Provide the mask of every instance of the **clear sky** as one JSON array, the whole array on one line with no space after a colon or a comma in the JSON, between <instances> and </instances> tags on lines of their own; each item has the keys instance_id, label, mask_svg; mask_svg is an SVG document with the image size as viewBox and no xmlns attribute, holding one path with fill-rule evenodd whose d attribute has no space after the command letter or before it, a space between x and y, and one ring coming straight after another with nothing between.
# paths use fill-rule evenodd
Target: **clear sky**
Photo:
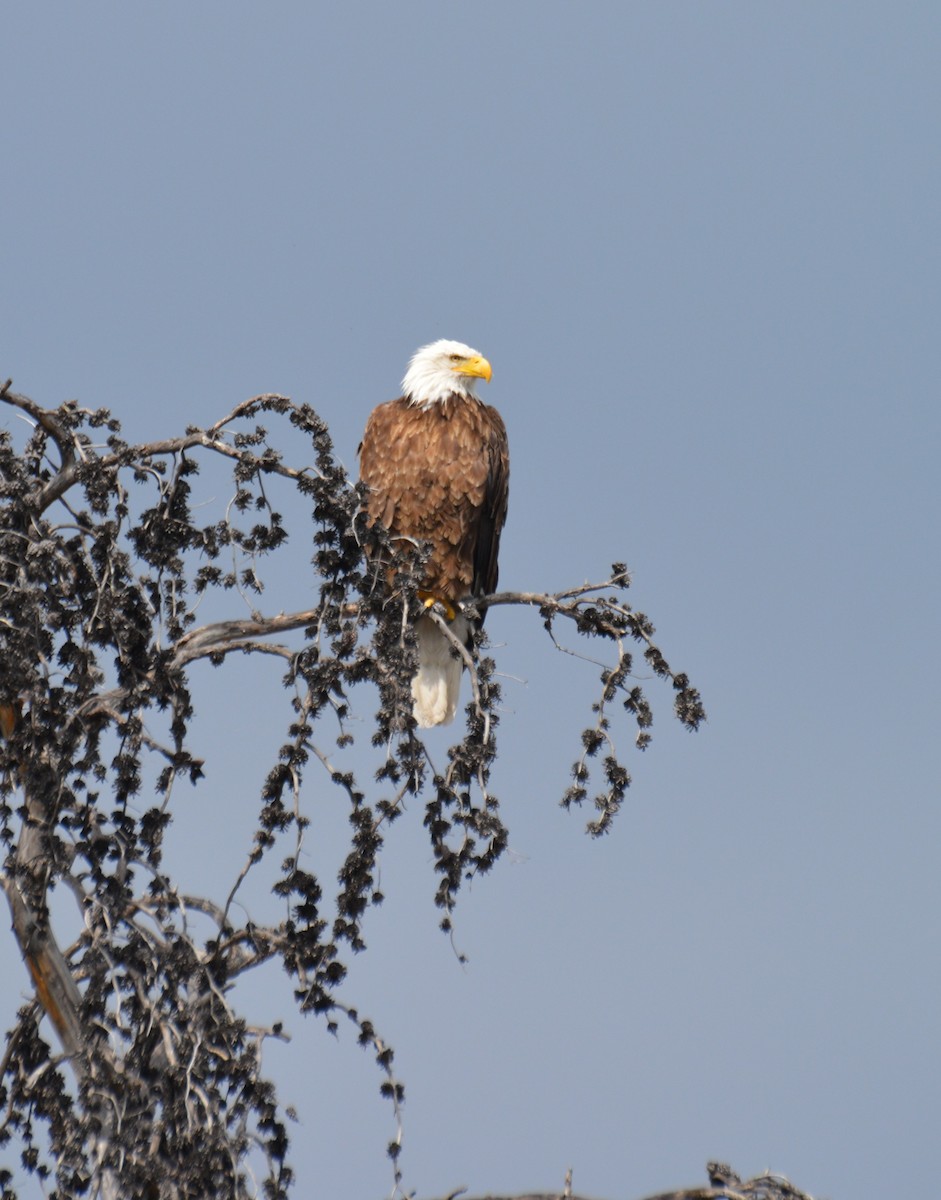
<instances>
[{"instance_id":1,"label":"clear sky","mask_svg":"<svg viewBox=\"0 0 941 1200\"><path fill-rule=\"evenodd\" d=\"M931 2L532 3L254 4L7 4L0 37L0 376L39 402L112 406L132 438L180 433L260 391L280 391L318 407L349 465L371 405L394 396L411 351L440 335L469 341L495 368L487 396L506 416L514 466L500 582L509 589L555 589L601 576L615 558L631 565L634 603L652 617L667 657L702 689L710 723L691 737L669 719L670 698L654 687L655 733L612 834L599 844L582 834L586 816L556 807L590 704L593 671L551 651L533 614L497 610L487 624L506 680L501 760L495 773L514 852L462 899L457 925L464 969L437 928L432 865L417 803L393 830L383 871L386 905L372 917L346 993L392 1042L406 1087L404 1175L418 1195L559 1188L570 1165L577 1191L615 1200L702 1181L709 1157L751 1174L770 1167L816 1195L864 1200L934 1191L941 1110L938 642L941 7ZM388 1192L390 1119L372 1062L345 1030L336 1042L283 1003L295 1041L269 1061L301 1121L294 1134L300 1195L359 1199ZM208 886L244 861L260 784L289 716L273 676L250 734L207 733L208 785L178 822L180 868ZM236 727L260 707L257 690L206 670L203 702ZM295 569L265 600L273 613L306 596L309 547L299 541ZM27 979L11 940L3 948L2 1022L9 1024ZM327 825L338 794L310 777L309 810Z\"/></svg>"}]
</instances>

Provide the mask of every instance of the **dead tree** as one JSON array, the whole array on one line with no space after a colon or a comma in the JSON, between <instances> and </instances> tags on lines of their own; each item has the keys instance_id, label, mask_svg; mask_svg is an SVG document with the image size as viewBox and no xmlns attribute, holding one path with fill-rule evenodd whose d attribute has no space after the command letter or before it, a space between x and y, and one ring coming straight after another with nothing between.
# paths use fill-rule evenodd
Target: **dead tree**
<instances>
[{"instance_id":1,"label":"dead tree","mask_svg":"<svg viewBox=\"0 0 941 1200\"><path fill-rule=\"evenodd\" d=\"M97 1196L159 1200L256 1195L249 1160L267 1197L287 1197L292 1185L285 1114L275 1086L260 1070L263 1039L284 1036L284 1025L256 1028L234 1003L233 986L246 973L273 961L289 972L298 1013L320 1015L329 1030L346 1018L375 1056L397 1128L389 1147L397 1185L402 1086L393 1072L393 1054L371 1022L336 998L348 952L364 948L364 914L382 899L375 880L386 833L409 796L422 802L437 875L434 898L446 930L464 881L491 868L507 846L507 831L489 781L497 747L500 689L483 639L464 655L471 684L462 734L437 768L411 717L417 563L364 525L361 492L336 461L325 424L311 408L272 394L248 399L211 427L140 445L127 444L111 414L68 403L48 411L5 384L0 391L12 428L0 437L0 773L4 889L35 996L16 1016L0 1071L3 1107L0 1134L54 1197ZM198 662L223 670L234 654L276 665L294 711L263 787L254 837L224 896L184 895L164 865L163 845L178 781L202 779L190 680ZM626 738L642 750L650 740L652 707L633 673L635 651L672 692L676 718L694 730L704 715L698 692L666 663L648 618L627 604L628 572L618 563L602 582L557 592L486 596L480 605L522 604L535 612L556 647L593 638L609 648L591 718L580 737L563 805L592 803L591 834L606 832L631 781L619 744ZM334 895L306 867L302 851L309 810L325 781L343 790L349 810L350 844ZM313 580L314 606L288 613L263 588L270 561L286 554ZM242 915L235 898L248 877L261 878L283 906L282 920L261 927ZM380 760L375 779L364 785L354 764L352 705L372 705L370 752ZM49 913L52 889L72 893L75 903L69 938L55 937ZM227 501L210 514L197 487L224 470L231 483ZM3 1198L15 1195L6 1169L0 1173Z\"/></svg>"}]
</instances>

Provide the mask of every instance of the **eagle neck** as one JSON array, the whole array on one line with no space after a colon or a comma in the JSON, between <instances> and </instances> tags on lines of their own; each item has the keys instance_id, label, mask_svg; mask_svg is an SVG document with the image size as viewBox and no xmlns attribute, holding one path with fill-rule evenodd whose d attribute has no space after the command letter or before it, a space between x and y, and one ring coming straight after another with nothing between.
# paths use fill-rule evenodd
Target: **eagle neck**
<instances>
[{"instance_id":1,"label":"eagle neck","mask_svg":"<svg viewBox=\"0 0 941 1200\"><path fill-rule=\"evenodd\" d=\"M423 411L428 412L436 410L446 416L451 408L464 404L475 406L482 404L480 398L470 392L452 390L445 394L439 394L423 399L419 399L413 396L406 396L406 402L410 407L419 408Z\"/></svg>"}]
</instances>

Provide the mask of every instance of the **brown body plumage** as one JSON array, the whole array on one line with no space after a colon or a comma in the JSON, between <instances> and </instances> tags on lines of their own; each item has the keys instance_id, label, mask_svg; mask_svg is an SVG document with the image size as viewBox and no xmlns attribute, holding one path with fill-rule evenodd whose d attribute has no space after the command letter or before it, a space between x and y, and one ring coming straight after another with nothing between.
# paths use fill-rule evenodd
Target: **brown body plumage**
<instances>
[{"instance_id":1,"label":"brown body plumage","mask_svg":"<svg viewBox=\"0 0 941 1200\"><path fill-rule=\"evenodd\" d=\"M367 514L392 535L431 545L421 587L428 604L440 599L455 615L452 627L457 636L469 640L472 625L457 611L461 601L491 593L497 585L499 542L507 511L509 463L506 429L498 412L474 396L474 379L490 377L490 363L461 343L441 342L417 352L405 380L406 396L378 406L369 417L360 451L362 480L369 486ZM453 720L462 668L440 630L425 619L418 626L420 668L413 685L416 719L424 726Z\"/></svg>"},{"instance_id":2,"label":"brown body plumage","mask_svg":"<svg viewBox=\"0 0 941 1200\"><path fill-rule=\"evenodd\" d=\"M422 587L431 594L454 605L464 599L493 592L497 582L499 541L507 510L508 478L508 448L504 423L496 410L472 398L453 396L426 409L411 405L403 398L378 406L369 418L361 449L361 477L369 486L368 511L371 523L377 521L391 533L431 544L431 550Z\"/></svg>"},{"instance_id":3,"label":"brown body plumage","mask_svg":"<svg viewBox=\"0 0 941 1200\"><path fill-rule=\"evenodd\" d=\"M19 721L22 711L22 704L18 701L11 703L0 703L0 735L7 740L11 737Z\"/></svg>"}]
</instances>

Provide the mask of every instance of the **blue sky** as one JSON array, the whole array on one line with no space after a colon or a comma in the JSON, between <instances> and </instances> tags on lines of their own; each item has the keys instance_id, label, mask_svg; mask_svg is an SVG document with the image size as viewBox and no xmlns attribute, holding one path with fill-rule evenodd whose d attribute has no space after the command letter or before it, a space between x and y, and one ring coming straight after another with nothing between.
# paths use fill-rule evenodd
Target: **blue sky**
<instances>
[{"instance_id":1,"label":"blue sky","mask_svg":"<svg viewBox=\"0 0 941 1200\"><path fill-rule=\"evenodd\" d=\"M558 590L628 560L635 604L654 619L665 652L702 690L710 721L694 738L674 726L655 688L654 745L633 763L634 785L610 837L597 844L557 805L591 700L593 672L551 651L531 613L497 611L487 624L507 684L496 787L511 831L512 854L462 899L457 939L471 961L463 969L436 928L430 855L416 804L391 835L382 877L387 901L366 926L371 948L354 963L347 993L392 1042L407 1090L404 1173L418 1195L559 1188L569 1165L581 1193L628 1198L701 1181L707 1158L728 1159L740 1172L781 1171L815 1195L861 1199L933 1188L939 1096L938 553L941 10L929 3L481 3L20 5L3 13L0 376L39 402L110 406L135 440L213 421L252 393L279 390L320 410L349 466L371 406L394 396L411 351L440 335L469 341L494 363L488 398L505 414L514 465L500 579L505 588ZM294 1138L301 1193L357 1198L387 1192L389 1120L372 1063L353 1042L292 1018L293 1045L270 1062L301 1121ZM179 871L205 883L243 861L261 781L290 716L273 674L259 715L254 677L205 673L207 790L177 817ZM302 540L293 571L268 583L272 613L314 594ZM308 797L327 880L336 795L311 778ZM0 996L8 1024L27 979L11 941ZM284 984L259 981L250 1000L277 1009Z\"/></svg>"}]
</instances>

